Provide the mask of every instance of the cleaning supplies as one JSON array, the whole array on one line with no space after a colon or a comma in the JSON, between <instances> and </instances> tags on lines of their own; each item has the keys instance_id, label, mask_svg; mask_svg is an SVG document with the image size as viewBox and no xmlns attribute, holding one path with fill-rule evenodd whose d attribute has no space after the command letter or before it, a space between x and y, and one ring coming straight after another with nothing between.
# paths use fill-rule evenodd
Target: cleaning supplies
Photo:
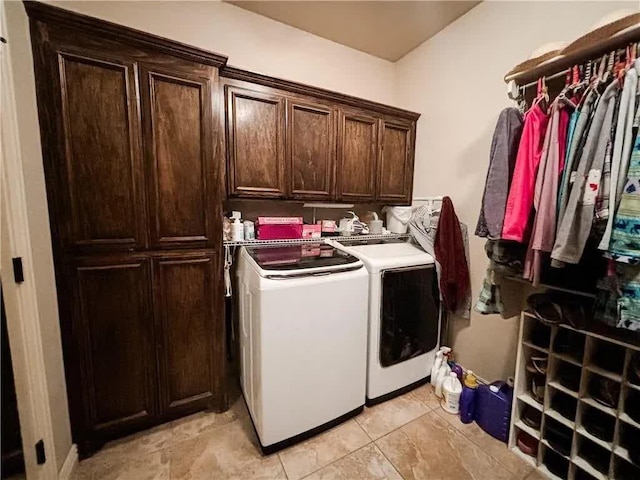
<instances>
[{"instance_id":1,"label":"cleaning supplies","mask_svg":"<svg viewBox=\"0 0 640 480\"><path fill-rule=\"evenodd\" d=\"M450 347L443 347L443 357L442 364L439 370L437 375L435 389L435 393L438 398L442 398L442 385L444 381L449 375L451 372L451 368L448 362L451 351Z\"/></svg>"},{"instance_id":2,"label":"cleaning supplies","mask_svg":"<svg viewBox=\"0 0 640 480\"><path fill-rule=\"evenodd\" d=\"M434 363L431 370L430 380L430 384L435 387L439 370L442 365L444 351L443 349L447 347L443 347L438 350L436 354Z\"/></svg>"},{"instance_id":3,"label":"cleaning supplies","mask_svg":"<svg viewBox=\"0 0 640 480\"><path fill-rule=\"evenodd\" d=\"M240 241L244 240L244 228L242 223L241 222L239 217L236 217L232 225L232 239L235 241Z\"/></svg>"},{"instance_id":4,"label":"cleaning supplies","mask_svg":"<svg viewBox=\"0 0 640 480\"><path fill-rule=\"evenodd\" d=\"M510 424L513 392L513 388L503 381L497 381L489 385L479 385L477 389L475 401L475 421L483 430L492 436L504 442L507 442Z\"/></svg>"},{"instance_id":5,"label":"cleaning supplies","mask_svg":"<svg viewBox=\"0 0 640 480\"><path fill-rule=\"evenodd\" d=\"M467 424L473 422L475 415L475 397L478 385L477 378L470 369L469 369L464 377L464 384L460 400L460 416L462 423Z\"/></svg>"},{"instance_id":6,"label":"cleaning supplies","mask_svg":"<svg viewBox=\"0 0 640 480\"><path fill-rule=\"evenodd\" d=\"M451 372L447 378L443 382L442 386L443 398L441 404L442 408L447 412L453 414L458 414L461 394L463 388L455 372Z\"/></svg>"},{"instance_id":7,"label":"cleaning supplies","mask_svg":"<svg viewBox=\"0 0 640 480\"><path fill-rule=\"evenodd\" d=\"M379 219L378 215L376 212L372 212L374 219L369 221L369 233L379 235L377 234L382 234L383 230L383 221Z\"/></svg>"},{"instance_id":8,"label":"cleaning supplies","mask_svg":"<svg viewBox=\"0 0 640 480\"><path fill-rule=\"evenodd\" d=\"M255 240L255 227L254 222L246 220L245 219L244 226L244 239L247 240Z\"/></svg>"}]
</instances>

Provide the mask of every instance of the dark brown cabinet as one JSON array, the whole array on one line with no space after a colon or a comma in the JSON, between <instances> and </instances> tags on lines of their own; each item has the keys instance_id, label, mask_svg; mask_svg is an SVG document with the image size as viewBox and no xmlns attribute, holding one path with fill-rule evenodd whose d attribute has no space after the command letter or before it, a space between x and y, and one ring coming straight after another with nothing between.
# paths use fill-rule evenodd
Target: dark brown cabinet
<instances>
[{"instance_id":1,"label":"dark brown cabinet","mask_svg":"<svg viewBox=\"0 0 640 480\"><path fill-rule=\"evenodd\" d=\"M171 65L141 64L140 73L141 96L144 115L144 151L149 183L150 229L152 247L191 246L212 246L214 242L215 204L217 186L215 182L213 148L212 90L216 77L215 69L211 68L195 73L190 63L173 60Z\"/></svg>"},{"instance_id":2,"label":"dark brown cabinet","mask_svg":"<svg viewBox=\"0 0 640 480\"><path fill-rule=\"evenodd\" d=\"M400 204L411 204L416 121L420 115L411 112L288 81L256 74L226 66L221 72L225 104L224 115L226 132L224 146L228 164L227 194L232 197L253 198L281 198L285 199Z\"/></svg>"},{"instance_id":3,"label":"dark brown cabinet","mask_svg":"<svg viewBox=\"0 0 640 480\"><path fill-rule=\"evenodd\" d=\"M224 162L217 147L219 134L218 69L227 59L181 44L30 1L25 6L30 17L43 154L51 226L65 366L73 436L82 457L92 453L105 441L208 407L220 411L228 409L225 376L224 312L220 255L222 250L221 190Z\"/></svg>"},{"instance_id":4,"label":"dark brown cabinet","mask_svg":"<svg viewBox=\"0 0 640 480\"><path fill-rule=\"evenodd\" d=\"M340 111L339 124L338 169L338 199L348 201L373 201L375 197L375 184L378 155L378 122L376 118L359 112Z\"/></svg>"},{"instance_id":5,"label":"dark brown cabinet","mask_svg":"<svg viewBox=\"0 0 640 480\"><path fill-rule=\"evenodd\" d=\"M229 190L233 195L269 198L285 197L285 98L278 95L248 90L232 86L225 86L226 104L226 115L228 156L229 158L228 171Z\"/></svg>"},{"instance_id":6,"label":"dark brown cabinet","mask_svg":"<svg viewBox=\"0 0 640 480\"><path fill-rule=\"evenodd\" d=\"M220 368L219 360L214 359L212 344L212 339L223 339L223 333L217 324L215 316L215 297L221 293L217 287L217 261L215 255L208 253L170 253L153 259L153 267L155 302L155 315L158 329L161 337L158 342L158 362L162 386L160 399L161 411L170 413L205 408L210 405L217 394L214 382L216 375L215 370Z\"/></svg>"},{"instance_id":7,"label":"dark brown cabinet","mask_svg":"<svg viewBox=\"0 0 640 480\"><path fill-rule=\"evenodd\" d=\"M154 332L151 304L151 269L149 260L143 256L120 254L121 255L92 257L75 260L72 267L74 316L73 329L76 334L81 381L85 384L87 427L94 433L101 434L126 430L137 425L144 426L157 414L157 394L155 384L156 372Z\"/></svg>"},{"instance_id":8,"label":"dark brown cabinet","mask_svg":"<svg viewBox=\"0 0 640 480\"><path fill-rule=\"evenodd\" d=\"M377 199L382 201L395 202L406 202L410 200L413 180L413 175L414 127L408 123L403 123L386 120L381 120L380 141L381 149L377 172Z\"/></svg>"},{"instance_id":9,"label":"dark brown cabinet","mask_svg":"<svg viewBox=\"0 0 640 480\"><path fill-rule=\"evenodd\" d=\"M287 100L287 160L289 185L287 190L293 199L331 199L334 193L336 147L335 142L336 135L335 112L332 108L321 104L296 100Z\"/></svg>"}]
</instances>

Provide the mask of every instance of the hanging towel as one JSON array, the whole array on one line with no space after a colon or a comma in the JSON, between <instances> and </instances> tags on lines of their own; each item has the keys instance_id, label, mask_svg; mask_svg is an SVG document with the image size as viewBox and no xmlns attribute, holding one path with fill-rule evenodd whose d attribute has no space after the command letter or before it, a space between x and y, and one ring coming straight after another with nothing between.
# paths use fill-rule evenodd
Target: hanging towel
<instances>
[{"instance_id":1,"label":"hanging towel","mask_svg":"<svg viewBox=\"0 0 640 480\"><path fill-rule=\"evenodd\" d=\"M455 312L465 301L470 292L470 284L469 271L465 255L464 243L459 222L450 198L444 196L434 244L435 256L441 266L440 286L444 304L449 312Z\"/></svg>"},{"instance_id":2,"label":"hanging towel","mask_svg":"<svg viewBox=\"0 0 640 480\"><path fill-rule=\"evenodd\" d=\"M622 197L634 138L632 133L636 106L636 92L638 84L638 70L640 70L640 60L636 60L634 68L630 68L625 77L618 115L611 164L610 198L608 208L607 224L602 238L598 248L602 250L608 250L614 223L615 214Z\"/></svg>"},{"instance_id":3,"label":"hanging towel","mask_svg":"<svg viewBox=\"0 0 640 480\"><path fill-rule=\"evenodd\" d=\"M536 175L542 151L544 135L546 130L549 117L542 109L538 103L528 110L525 116L523 130L518 150L517 159L507 201L502 235L503 239L521 242L527 239L530 227L529 223L533 200Z\"/></svg>"},{"instance_id":4,"label":"hanging towel","mask_svg":"<svg viewBox=\"0 0 640 480\"><path fill-rule=\"evenodd\" d=\"M551 108L551 118L546 132L542 156L536 180L534 196L535 218L525 264L524 277L533 282L534 286L539 286L542 259L543 253L550 253L553 248L555 238L557 206L557 195L560 176L564 165L567 129L569 120L569 107L564 105L563 100L555 100Z\"/></svg>"},{"instance_id":5,"label":"hanging towel","mask_svg":"<svg viewBox=\"0 0 640 480\"><path fill-rule=\"evenodd\" d=\"M640 263L640 135L636 134L632 156L629 164L627 180L622 196L619 208L615 218L609 250L615 260L630 263Z\"/></svg>"},{"instance_id":6,"label":"hanging towel","mask_svg":"<svg viewBox=\"0 0 640 480\"><path fill-rule=\"evenodd\" d=\"M476 236L497 239L501 237L505 213L506 203L519 145L523 124L523 116L517 108L510 107L503 109L498 118L492 141L489 164L480 213L475 232Z\"/></svg>"},{"instance_id":7,"label":"hanging towel","mask_svg":"<svg viewBox=\"0 0 640 480\"><path fill-rule=\"evenodd\" d=\"M592 227L594 215L595 202L598 192L606 148L610 138L611 126L616 99L619 89L618 82L614 81L607 87L598 104L580 157L574 183L570 193L568 203L558 231L552 253L553 265L560 268L565 263L577 264L580 260Z\"/></svg>"}]
</instances>

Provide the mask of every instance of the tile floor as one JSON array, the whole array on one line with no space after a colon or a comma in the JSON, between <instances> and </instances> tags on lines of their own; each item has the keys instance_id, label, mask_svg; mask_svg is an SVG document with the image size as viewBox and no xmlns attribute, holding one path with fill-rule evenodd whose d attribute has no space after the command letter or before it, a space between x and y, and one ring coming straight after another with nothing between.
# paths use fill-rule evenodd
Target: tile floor
<instances>
[{"instance_id":1,"label":"tile floor","mask_svg":"<svg viewBox=\"0 0 640 480\"><path fill-rule=\"evenodd\" d=\"M426 385L404 395L364 411L357 417L311 439L267 457L261 455L246 406L241 398L229 411L222 414L200 413L108 444L91 458L80 462L74 473L74 480L99 480L240 479L329 480L383 479L498 480L506 479L535 480L543 478L529 466L506 449L506 445L485 434L476 424L463 425L457 416L448 415L440 407L430 386Z\"/></svg>"}]
</instances>

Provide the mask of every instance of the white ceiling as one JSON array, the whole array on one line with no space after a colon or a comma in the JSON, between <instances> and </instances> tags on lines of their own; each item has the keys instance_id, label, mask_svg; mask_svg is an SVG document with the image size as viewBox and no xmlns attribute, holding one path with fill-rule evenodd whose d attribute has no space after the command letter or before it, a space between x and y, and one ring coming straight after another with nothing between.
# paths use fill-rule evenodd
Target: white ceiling
<instances>
[{"instance_id":1,"label":"white ceiling","mask_svg":"<svg viewBox=\"0 0 640 480\"><path fill-rule=\"evenodd\" d=\"M237 1L225 0L226 2L333 41L390 61L396 61L472 8L480 2L476 1L286 1Z\"/></svg>"}]
</instances>

